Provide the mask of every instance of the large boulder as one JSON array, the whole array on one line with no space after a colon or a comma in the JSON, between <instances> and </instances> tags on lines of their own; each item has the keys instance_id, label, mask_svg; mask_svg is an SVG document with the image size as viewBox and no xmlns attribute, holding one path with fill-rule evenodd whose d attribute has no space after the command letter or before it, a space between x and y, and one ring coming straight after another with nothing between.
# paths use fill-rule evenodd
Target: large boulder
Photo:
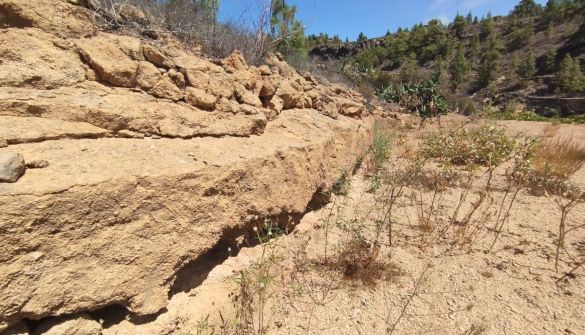
<instances>
[{"instance_id":1,"label":"large boulder","mask_svg":"<svg viewBox=\"0 0 585 335\"><path fill-rule=\"evenodd\" d=\"M85 80L85 70L77 52L66 41L37 29L21 29L11 28L0 31L0 57L1 61L0 72L0 86L34 87L43 89L64 86L70 86Z\"/></svg>"},{"instance_id":2,"label":"large boulder","mask_svg":"<svg viewBox=\"0 0 585 335\"><path fill-rule=\"evenodd\" d=\"M218 99L214 96L201 89L190 87L186 89L186 93L185 98L187 102L196 107L207 110L211 110L215 109L216 103Z\"/></svg>"},{"instance_id":3,"label":"large boulder","mask_svg":"<svg viewBox=\"0 0 585 335\"><path fill-rule=\"evenodd\" d=\"M134 87L136 82L136 78L138 67L138 63L131 58L106 34L101 34L95 37L77 40L76 44L85 61L96 71L102 80L116 86L125 87Z\"/></svg>"},{"instance_id":4,"label":"large boulder","mask_svg":"<svg viewBox=\"0 0 585 335\"><path fill-rule=\"evenodd\" d=\"M87 37L96 34L96 28L93 21L91 12L86 8L68 3L64 1L46 0L35 0L31 2L30 0L0 0L0 27L32 27L39 28L49 33L64 37Z\"/></svg>"}]
</instances>

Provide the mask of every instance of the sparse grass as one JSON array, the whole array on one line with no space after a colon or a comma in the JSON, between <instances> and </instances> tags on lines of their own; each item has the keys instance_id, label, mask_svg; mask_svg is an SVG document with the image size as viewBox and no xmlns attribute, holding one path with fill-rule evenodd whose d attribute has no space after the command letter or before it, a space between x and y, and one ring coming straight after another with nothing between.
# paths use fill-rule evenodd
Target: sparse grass
<instances>
[{"instance_id":1,"label":"sparse grass","mask_svg":"<svg viewBox=\"0 0 585 335\"><path fill-rule=\"evenodd\" d=\"M557 178L565 180L581 168L585 163L585 148L570 138L563 138L554 140L546 140L539 145L534 157L533 166L534 172L542 176Z\"/></svg>"},{"instance_id":2,"label":"sparse grass","mask_svg":"<svg viewBox=\"0 0 585 335\"><path fill-rule=\"evenodd\" d=\"M560 117L556 116L552 117L548 117L540 115L532 111L528 110L523 106L519 108L502 108L491 106L487 106L482 111L482 115L488 119L497 120L533 121L536 122L548 122L564 124L585 124L585 115L580 115L565 117Z\"/></svg>"}]
</instances>

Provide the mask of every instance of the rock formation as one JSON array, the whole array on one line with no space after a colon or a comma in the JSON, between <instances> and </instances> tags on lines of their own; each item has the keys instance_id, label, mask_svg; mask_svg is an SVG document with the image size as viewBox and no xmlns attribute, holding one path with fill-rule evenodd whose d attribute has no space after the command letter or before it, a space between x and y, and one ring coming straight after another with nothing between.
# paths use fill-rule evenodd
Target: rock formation
<instances>
[{"instance_id":1,"label":"rock formation","mask_svg":"<svg viewBox=\"0 0 585 335\"><path fill-rule=\"evenodd\" d=\"M356 93L297 72L277 56L272 56L263 67L249 66L238 51L218 63L193 54L176 43L160 43L98 31L83 1L40 0L0 0L0 191L0 332L21 327L21 320L43 320L35 334L79 333L99 334L99 326L84 315L71 320L69 316L115 305L125 306L132 314L147 315L161 311L168 301L170 289L180 269L193 262L220 243L229 243L242 228L263 218L303 212L316 193L330 188L366 146L368 129L361 119L365 112L363 98ZM68 316L59 320L45 319L56 316Z\"/></svg>"}]
</instances>

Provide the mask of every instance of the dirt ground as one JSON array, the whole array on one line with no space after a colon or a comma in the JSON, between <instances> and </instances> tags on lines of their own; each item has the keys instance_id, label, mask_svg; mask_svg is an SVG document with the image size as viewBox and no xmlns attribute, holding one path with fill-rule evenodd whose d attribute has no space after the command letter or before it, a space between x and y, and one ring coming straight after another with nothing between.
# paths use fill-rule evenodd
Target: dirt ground
<instances>
[{"instance_id":1,"label":"dirt ground","mask_svg":"<svg viewBox=\"0 0 585 335\"><path fill-rule=\"evenodd\" d=\"M375 194L368 192L370 185L363 168L352 177L346 195L334 196L326 206L306 214L288 234L275 238L269 244L241 248L236 256L235 247L225 251L234 255L211 271L202 285L190 291L173 296L167 311L153 320L140 324L127 320L107 328L105 334L222 334L222 325L229 325L246 309L253 329L264 328L267 334L585 334L585 269L581 267L567 275L577 264L585 259L585 227L568 233L557 272L555 268L556 239L561 214L553 196L533 196L526 190L521 190L499 238L492 249L495 233L493 227L494 213L486 210L485 218L478 219L471 243L456 245L433 233L426 234L421 231L416 191L409 189L397 204L391 247L384 230L373 259L360 257L360 247L348 248L357 230L369 241L375 238L375 224L369 221L379 209L373 208ZM513 136L570 137L585 146L585 126L555 125L544 123L507 121L499 123ZM449 212L455 207L462 190L450 186L441 195L438 212ZM398 123L409 145L415 146L422 133L430 131L435 125L420 130L409 120ZM352 275L355 269L342 262L341 253L357 264L370 261L380 264L380 268L362 277ZM569 214L567 224L571 228L585 224L585 204L579 204ZM243 309L241 272L251 268L247 273L251 280L249 305ZM580 187L585 188L585 168L581 168L570 180ZM505 193L497 188L490 197L496 205ZM442 123L471 122L458 118L451 118ZM430 200L431 193L418 194ZM390 160L396 161L399 149ZM270 277L259 280L259 274Z\"/></svg>"}]
</instances>

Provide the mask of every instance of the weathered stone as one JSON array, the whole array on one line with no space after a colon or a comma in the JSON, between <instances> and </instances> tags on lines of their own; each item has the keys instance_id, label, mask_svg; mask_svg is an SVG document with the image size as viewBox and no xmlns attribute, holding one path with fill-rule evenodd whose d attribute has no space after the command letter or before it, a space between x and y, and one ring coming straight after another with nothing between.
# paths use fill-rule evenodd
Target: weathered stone
<instances>
[{"instance_id":1,"label":"weathered stone","mask_svg":"<svg viewBox=\"0 0 585 335\"><path fill-rule=\"evenodd\" d=\"M70 37L87 37L95 34L96 30L91 13L88 9L62 1L46 0L34 0L34 4L29 0L2 0L0 3L0 27L4 26L19 27L32 27L39 28L49 33L61 36Z\"/></svg>"},{"instance_id":2,"label":"weathered stone","mask_svg":"<svg viewBox=\"0 0 585 335\"><path fill-rule=\"evenodd\" d=\"M281 98L283 102L284 109L303 108L304 102L304 98L298 90L294 88L292 83L289 81L282 81L275 95Z\"/></svg>"},{"instance_id":3,"label":"weathered stone","mask_svg":"<svg viewBox=\"0 0 585 335\"><path fill-rule=\"evenodd\" d=\"M196 70L187 71L187 80L190 85L196 88L202 89L218 97L232 98L234 95L235 88L233 79L224 74L218 73L209 73Z\"/></svg>"},{"instance_id":4,"label":"weathered stone","mask_svg":"<svg viewBox=\"0 0 585 335\"><path fill-rule=\"evenodd\" d=\"M53 88L61 86L70 86L85 80L85 69L76 52L72 50L68 50L57 47L55 43L61 40L52 35L37 29L19 29L11 28L0 31L0 58L2 62L0 68L0 86L18 86L42 88Z\"/></svg>"},{"instance_id":5,"label":"weathered stone","mask_svg":"<svg viewBox=\"0 0 585 335\"><path fill-rule=\"evenodd\" d=\"M174 66L174 62L168 57L159 49L154 46L146 43L143 47L143 51L145 59L154 64L158 67L169 69Z\"/></svg>"},{"instance_id":6,"label":"weathered stone","mask_svg":"<svg viewBox=\"0 0 585 335\"><path fill-rule=\"evenodd\" d=\"M279 96L275 96L269 101L268 106L269 108L277 113L279 113L283 110L284 106L284 102Z\"/></svg>"},{"instance_id":7,"label":"weathered stone","mask_svg":"<svg viewBox=\"0 0 585 335\"><path fill-rule=\"evenodd\" d=\"M259 94L260 97L271 97L275 95L277 90L278 84L278 79L277 79L273 77L263 77L262 80L262 86L260 91Z\"/></svg>"},{"instance_id":8,"label":"weathered stone","mask_svg":"<svg viewBox=\"0 0 585 335\"><path fill-rule=\"evenodd\" d=\"M14 153L7 152L3 153L0 153L0 183L15 183L24 174L25 170L25 164L23 156L19 153Z\"/></svg>"},{"instance_id":9,"label":"weathered stone","mask_svg":"<svg viewBox=\"0 0 585 335\"><path fill-rule=\"evenodd\" d=\"M125 138L135 138L140 139L144 138L144 134L138 133L132 131L126 130L122 130L118 132L117 133L118 137Z\"/></svg>"},{"instance_id":10,"label":"weathered stone","mask_svg":"<svg viewBox=\"0 0 585 335\"><path fill-rule=\"evenodd\" d=\"M136 80L137 71L138 67L138 63L134 61L126 54L105 34L101 34L96 37L78 40L76 44L83 57L98 74L102 80L114 85L124 87L134 87Z\"/></svg>"},{"instance_id":11,"label":"weathered stone","mask_svg":"<svg viewBox=\"0 0 585 335\"><path fill-rule=\"evenodd\" d=\"M185 100L190 104L196 107L208 110L212 110L216 107L217 98L213 95L210 94L203 90L196 88L188 87L185 92Z\"/></svg>"},{"instance_id":12,"label":"weathered stone","mask_svg":"<svg viewBox=\"0 0 585 335\"><path fill-rule=\"evenodd\" d=\"M216 104L216 110L221 112L234 114L238 114L241 110L241 105L237 101L228 99L223 97L219 99L218 100Z\"/></svg>"},{"instance_id":13,"label":"weathered stone","mask_svg":"<svg viewBox=\"0 0 585 335\"><path fill-rule=\"evenodd\" d=\"M137 86L148 92L150 90L163 78L160 72L151 62L142 61L139 65L136 82Z\"/></svg>"},{"instance_id":14,"label":"weathered stone","mask_svg":"<svg viewBox=\"0 0 585 335\"><path fill-rule=\"evenodd\" d=\"M233 73L242 70L247 70L248 66L243 55L240 51L236 50L224 59L223 59L221 63L225 70L229 73Z\"/></svg>"},{"instance_id":15,"label":"weathered stone","mask_svg":"<svg viewBox=\"0 0 585 335\"><path fill-rule=\"evenodd\" d=\"M256 107L262 107L262 103L259 97L255 95L251 92L247 90L244 86L240 84L236 84L235 88L236 96L238 102Z\"/></svg>"},{"instance_id":16,"label":"weathered stone","mask_svg":"<svg viewBox=\"0 0 585 335\"><path fill-rule=\"evenodd\" d=\"M168 72L169 77L172 79L176 86L182 89L184 89L186 85L186 82L183 74L173 69L170 69Z\"/></svg>"},{"instance_id":17,"label":"weathered stone","mask_svg":"<svg viewBox=\"0 0 585 335\"><path fill-rule=\"evenodd\" d=\"M162 78L149 92L153 95L160 98L168 99L173 101L177 101L183 99L184 95L183 91L175 85L174 81L170 77L167 73Z\"/></svg>"},{"instance_id":18,"label":"weathered stone","mask_svg":"<svg viewBox=\"0 0 585 335\"><path fill-rule=\"evenodd\" d=\"M1 137L0 138L0 148L3 148L8 146L8 144L7 140Z\"/></svg>"},{"instance_id":19,"label":"weathered stone","mask_svg":"<svg viewBox=\"0 0 585 335\"><path fill-rule=\"evenodd\" d=\"M267 65L262 65L258 67L258 68L262 76L268 76L272 75L272 71L270 69Z\"/></svg>"},{"instance_id":20,"label":"weathered stone","mask_svg":"<svg viewBox=\"0 0 585 335\"><path fill-rule=\"evenodd\" d=\"M33 335L102 335L102 327L98 321L92 319L88 314L81 314L63 318L52 318L41 323L34 332Z\"/></svg>"}]
</instances>

